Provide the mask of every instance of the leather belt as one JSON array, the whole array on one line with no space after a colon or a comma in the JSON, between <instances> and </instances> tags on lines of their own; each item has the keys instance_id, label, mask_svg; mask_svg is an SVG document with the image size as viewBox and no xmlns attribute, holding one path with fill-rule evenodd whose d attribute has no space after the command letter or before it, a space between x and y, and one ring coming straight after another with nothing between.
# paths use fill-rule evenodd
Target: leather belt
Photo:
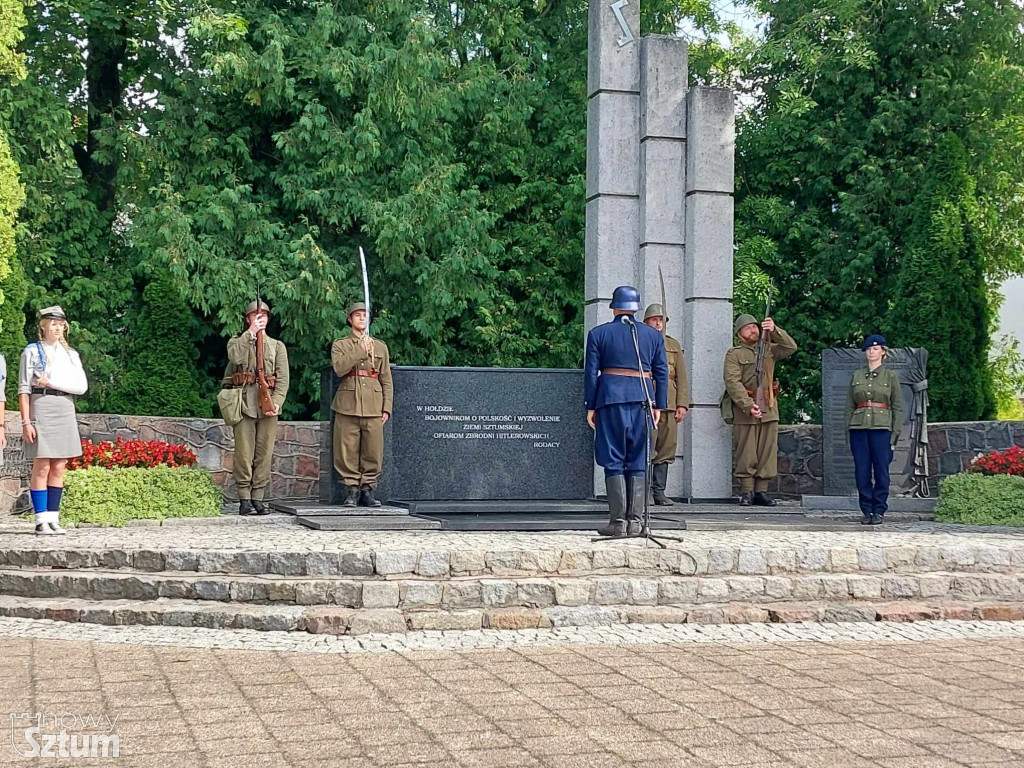
<instances>
[{"instance_id":1,"label":"leather belt","mask_svg":"<svg viewBox=\"0 0 1024 768\"><path fill-rule=\"evenodd\" d=\"M610 367L612 368L607 368L601 369L600 373L603 375L611 375L628 376L636 378L641 378L638 369ZM652 378L650 371L644 371L642 375L646 378Z\"/></svg>"},{"instance_id":2,"label":"leather belt","mask_svg":"<svg viewBox=\"0 0 1024 768\"><path fill-rule=\"evenodd\" d=\"M256 384L258 380L257 375L251 372L236 372L230 375L232 384L236 387L252 385ZM272 388L276 385L276 376L265 376L268 386Z\"/></svg>"},{"instance_id":3,"label":"leather belt","mask_svg":"<svg viewBox=\"0 0 1024 768\"><path fill-rule=\"evenodd\" d=\"M44 387L31 387L31 394L38 395L70 396L69 393L56 389Z\"/></svg>"},{"instance_id":4,"label":"leather belt","mask_svg":"<svg viewBox=\"0 0 1024 768\"><path fill-rule=\"evenodd\" d=\"M867 408L879 408L888 410L891 407L887 404L878 402L870 401L858 403L856 405L856 409Z\"/></svg>"},{"instance_id":5,"label":"leather belt","mask_svg":"<svg viewBox=\"0 0 1024 768\"><path fill-rule=\"evenodd\" d=\"M354 369L344 376L368 377L376 379L379 379L379 372L375 370Z\"/></svg>"}]
</instances>

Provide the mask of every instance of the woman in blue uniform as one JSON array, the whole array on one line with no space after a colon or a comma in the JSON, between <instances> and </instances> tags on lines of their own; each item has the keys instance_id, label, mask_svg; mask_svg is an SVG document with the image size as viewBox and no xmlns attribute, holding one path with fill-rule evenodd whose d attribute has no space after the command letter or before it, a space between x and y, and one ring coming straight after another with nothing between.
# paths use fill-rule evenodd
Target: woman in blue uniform
<instances>
[{"instance_id":1,"label":"woman in blue uniform","mask_svg":"<svg viewBox=\"0 0 1024 768\"><path fill-rule=\"evenodd\" d=\"M890 479L889 467L893 457L893 449L899 440L904 414L899 376L884 364L888 352L885 339L879 334L867 338L862 345L867 365L853 374L846 409L846 421L855 467L855 478L858 489L860 506L863 516L862 525L880 525L888 506Z\"/></svg>"}]
</instances>

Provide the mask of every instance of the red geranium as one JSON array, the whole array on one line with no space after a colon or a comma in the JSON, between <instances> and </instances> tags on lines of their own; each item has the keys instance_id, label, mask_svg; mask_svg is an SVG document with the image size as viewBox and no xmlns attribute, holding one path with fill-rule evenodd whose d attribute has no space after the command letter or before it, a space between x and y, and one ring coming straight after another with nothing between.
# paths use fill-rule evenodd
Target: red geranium
<instances>
[{"instance_id":1,"label":"red geranium","mask_svg":"<svg viewBox=\"0 0 1024 768\"><path fill-rule=\"evenodd\" d=\"M1024 448L1015 446L1003 451L994 451L988 454L978 456L973 460L969 472L987 475L1009 475L1024 476Z\"/></svg>"},{"instance_id":2,"label":"red geranium","mask_svg":"<svg viewBox=\"0 0 1024 768\"><path fill-rule=\"evenodd\" d=\"M106 468L135 467L150 468L162 465L173 467L184 466L194 466L197 462L197 455L187 446L159 441L125 440L119 436L114 442L106 441L95 444L90 440L82 440L83 455L69 460L69 469L77 469L98 466Z\"/></svg>"}]
</instances>

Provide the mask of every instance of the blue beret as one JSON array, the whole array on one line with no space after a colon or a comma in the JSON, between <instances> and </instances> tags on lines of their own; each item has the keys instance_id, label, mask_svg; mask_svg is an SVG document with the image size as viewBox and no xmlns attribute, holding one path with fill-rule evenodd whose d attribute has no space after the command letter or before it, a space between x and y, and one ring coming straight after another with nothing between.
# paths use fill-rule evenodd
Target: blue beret
<instances>
[{"instance_id":1,"label":"blue beret","mask_svg":"<svg viewBox=\"0 0 1024 768\"><path fill-rule=\"evenodd\" d=\"M866 338L861 347L863 352L872 347L879 346L886 347L886 340L882 335L876 334Z\"/></svg>"}]
</instances>

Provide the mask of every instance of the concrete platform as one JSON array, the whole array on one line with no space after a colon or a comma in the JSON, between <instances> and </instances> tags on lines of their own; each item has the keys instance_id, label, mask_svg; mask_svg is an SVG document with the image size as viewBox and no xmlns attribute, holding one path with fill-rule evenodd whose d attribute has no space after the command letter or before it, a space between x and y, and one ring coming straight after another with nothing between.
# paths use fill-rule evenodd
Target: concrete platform
<instances>
[{"instance_id":1,"label":"concrete platform","mask_svg":"<svg viewBox=\"0 0 1024 768\"><path fill-rule=\"evenodd\" d=\"M800 505L807 510L859 511L859 503L856 497L813 495L803 495ZM894 512L915 513L934 513L937 502L936 498L916 498L894 497L889 500L889 511Z\"/></svg>"}]
</instances>

